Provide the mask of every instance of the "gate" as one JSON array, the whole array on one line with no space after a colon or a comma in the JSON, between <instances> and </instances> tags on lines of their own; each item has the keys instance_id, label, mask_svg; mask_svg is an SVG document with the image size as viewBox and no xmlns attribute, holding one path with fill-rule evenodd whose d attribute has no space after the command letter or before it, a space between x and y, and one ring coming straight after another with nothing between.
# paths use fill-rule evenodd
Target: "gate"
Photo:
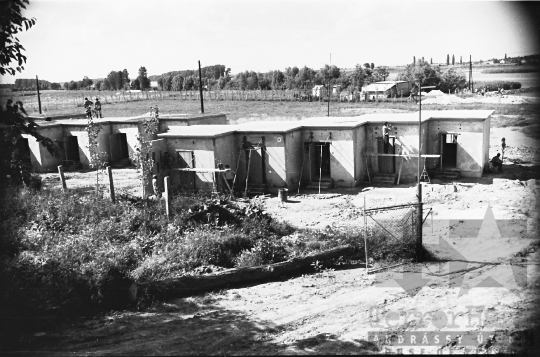
<instances>
[{"instance_id":1,"label":"gate","mask_svg":"<svg viewBox=\"0 0 540 357\"><path fill-rule=\"evenodd\" d=\"M364 217L364 228L367 240L367 256L369 261L373 260L375 264L373 268L382 268L390 265L412 260L416 258L417 226L417 211L419 204L416 203L412 204L408 204L366 209Z\"/></svg>"}]
</instances>

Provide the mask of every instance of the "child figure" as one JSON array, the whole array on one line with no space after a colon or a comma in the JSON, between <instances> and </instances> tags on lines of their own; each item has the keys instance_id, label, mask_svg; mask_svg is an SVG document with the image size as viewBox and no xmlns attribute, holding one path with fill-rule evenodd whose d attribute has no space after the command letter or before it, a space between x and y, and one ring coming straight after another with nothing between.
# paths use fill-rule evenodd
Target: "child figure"
<instances>
[{"instance_id":1,"label":"child figure","mask_svg":"<svg viewBox=\"0 0 540 357\"><path fill-rule=\"evenodd\" d=\"M505 159L504 158L505 149L507 145L506 144L504 136L501 140L501 147L502 155L501 160Z\"/></svg>"}]
</instances>

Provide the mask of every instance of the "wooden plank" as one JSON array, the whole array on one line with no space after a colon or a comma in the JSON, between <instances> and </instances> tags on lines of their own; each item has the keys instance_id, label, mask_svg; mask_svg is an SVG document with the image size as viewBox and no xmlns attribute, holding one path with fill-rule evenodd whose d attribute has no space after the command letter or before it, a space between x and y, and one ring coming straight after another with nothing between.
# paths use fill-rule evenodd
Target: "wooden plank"
<instances>
[{"instance_id":1,"label":"wooden plank","mask_svg":"<svg viewBox=\"0 0 540 357\"><path fill-rule=\"evenodd\" d=\"M399 185L402 168L403 162L403 157L401 157L398 173L397 182L396 184Z\"/></svg>"}]
</instances>

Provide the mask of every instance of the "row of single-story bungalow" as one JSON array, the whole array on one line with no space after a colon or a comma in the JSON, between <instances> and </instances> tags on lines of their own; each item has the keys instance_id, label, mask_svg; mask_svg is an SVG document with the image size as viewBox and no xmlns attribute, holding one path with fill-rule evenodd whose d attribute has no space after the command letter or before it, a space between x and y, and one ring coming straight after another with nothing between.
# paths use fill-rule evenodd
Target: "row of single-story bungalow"
<instances>
[{"instance_id":1,"label":"row of single-story bungalow","mask_svg":"<svg viewBox=\"0 0 540 357\"><path fill-rule=\"evenodd\" d=\"M274 192L281 188L293 188L322 180L331 181L332 185L340 187L352 187L360 185L368 166L370 175L400 175L401 182L416 181L417 170L419 112L392 114L371 114L354 117L322 117L293 121L257 121L236 125L227 125L226 115L161 116L158 134L152 138L154 164L154 173L160 177L170 176L171 184L182 189L211 191L215 183L223 189L225 184L213 170L219 167L229 169L236 188L242 190L255 186L264 188L265 192ZM440 156L425 158L427 170L457 170L463 176L480 177L488 158L491 110L448 110L444 111L422 111L421 126L422 145L420 153ZM35 169L51 169L63 163L78 162L85 168L89 165L88 139L85 120L62 120L44 123L39 128L40 133L58 142L61 154L53 157L31 137L27 137L31 163ZM106 153L108 160L113 163L128 159L136 148L138 134L143 132L140 118L100 119L103 128L99 136L99 150ZM392 125L386 153L384 149L382 126L386 121ZM392 154L405 156L383 156L379 154Z\"/></svg>"}]
</instances>

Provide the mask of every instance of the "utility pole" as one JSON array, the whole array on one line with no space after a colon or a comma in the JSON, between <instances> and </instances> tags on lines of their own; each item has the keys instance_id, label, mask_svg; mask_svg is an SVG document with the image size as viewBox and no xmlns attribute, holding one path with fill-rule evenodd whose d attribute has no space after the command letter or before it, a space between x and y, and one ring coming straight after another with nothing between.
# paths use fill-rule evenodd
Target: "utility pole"
<instances>
[{"instance_id":1,"label":"utility pole","mask_svg":"<svg viewBox=\"0 0 540 357\"><path fill-rule=\"evenodd\" d=\"M330 111L330 101L331 95L330 80L331 62L331 52L330 55L330 60L329 71L328 76L329 74L328 85L328 112L327 116L329 117Z\"/></svg>"},{"instance_id":2,"label":"utility pole","mask_svg":"<svg viewBox=\"0 0 540 357\"><path fill-rule=\"evenodd\" d=\"M469 89L471 92L472 94L473 90L472 73L472 55L470 55L470 61L469 78Z\"/></svg>"},{"instance_id":3,"label":"utility pole","mask_svg":"<svg viewBox=\"0 0 540 357\"><path fill-rule=\"evenodd\" d=\"M202 82L202 78L201 69L200 60L198 61L199 71L199 85L200 99L201 109L201 113L204 114L203 94Z\"/></svg>"},{"instance_id":4,"label":"utility pole","mask_svg":"<svg viewBox=\"0 0 540 357\"><path fill-rule=\"evenodd\" d=\"M421 158L422 141L421 120L422 122L421 107L421 95L422 91L421 78L419 81L419 112L418 133L419 137L418 146L418 160L417 193L418 204L417 211L417 231L416 248L416 252L417 262L422 262L422 237L423 233L422 228L423 213L422 206L422 196L421 175L422 173L421 168L421 164L422 156Z\"/></svg>"},{"instance_id":5,"label":"utility pole","mask_svg":"<svg viewBox=\"0 0 540 357\"><path fill-rule=\"evenodd\" d=\"M39 88L39 82L37 74L36 76L36 83L37 93L38 101L39 113L42 114L41 104Z\"/></svg>"}]
</instances>

